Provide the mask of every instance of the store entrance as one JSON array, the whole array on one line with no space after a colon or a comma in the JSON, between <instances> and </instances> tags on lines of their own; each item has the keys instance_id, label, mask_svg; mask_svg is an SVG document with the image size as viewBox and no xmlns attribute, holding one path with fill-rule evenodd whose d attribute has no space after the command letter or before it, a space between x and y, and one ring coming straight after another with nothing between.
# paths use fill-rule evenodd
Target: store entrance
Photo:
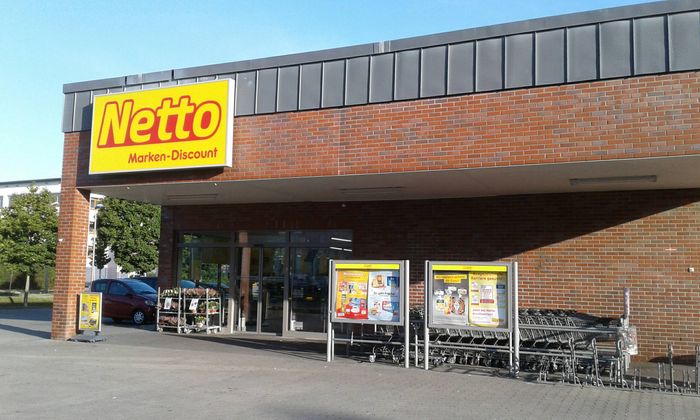
<instances>
[{"instance_id":1,"label":"store entrance","mask_svg":"<svg viewBox=\"0 0 700 420\"><path fill-rule=\"evenodd\" d=\"M260 333L283 334L284 318L285 285L287 281L287 248L281 247L238 247L236 250L239 263L237 267L236 282L239 286L239 314L238 325L240 331Z\"/></svg>"},{"instance_id":2,"label":"store entrance","mask_svg":"<svg viewBox=\"0 0 700 420\"><path fill-rule=\"evenodd\" d=\"M230 331L264 334L272 334L308 338L319 338L325 336L328 301L328 268L330 259L348 259L352 257L352 231L346 230L245 231L202 232L178 232L178 279L180 287L207 287L219 289L226 301L227 314L225 318Z\"/></svg>"}]
</instances>

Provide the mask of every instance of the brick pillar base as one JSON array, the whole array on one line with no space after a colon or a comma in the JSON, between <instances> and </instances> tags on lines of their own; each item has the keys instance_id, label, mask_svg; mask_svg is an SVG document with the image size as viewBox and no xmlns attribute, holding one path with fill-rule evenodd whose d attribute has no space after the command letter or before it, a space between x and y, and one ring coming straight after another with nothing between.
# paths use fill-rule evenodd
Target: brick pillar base
<instances>
[{"instance_id":1,"label":"brick pillar base","mask_svg":"<svg viewBox=\"0 0 700 420\"><path fill-rule=\"evenodd\" d=\"M71 337L76 333L77 325L77 295L84 290L86 277L86 260L89 208L89 191L76 189L76 180L78 156L78 149L80 138L80 133L67 133L64 140L64 155L61 188L58 239L56 259L56 273L53 309L51 339L65 340Z\"/></svg>"}]
</instances>

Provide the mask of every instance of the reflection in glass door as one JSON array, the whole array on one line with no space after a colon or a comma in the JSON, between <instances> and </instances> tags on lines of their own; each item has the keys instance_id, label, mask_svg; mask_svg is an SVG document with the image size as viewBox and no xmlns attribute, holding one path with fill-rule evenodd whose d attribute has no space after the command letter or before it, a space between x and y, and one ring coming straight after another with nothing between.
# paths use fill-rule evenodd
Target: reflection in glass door
<instances>
[{"instance_id":1,"label":"reflection in glass door","mask_svg":"<svg viewBox=\"0 0 700 420\"><path fill-rule=\"evenodd\" d=\"M237 272L236 279L239 286L239 312L238 327L240 331L259 333L282 333L284 308L284 288L286 280L286 269L287 265L286 248L239 247L237 251Z\"/></svg>"},{"instance_id":2,"label":"reflection in glass door","mask_svg":"<svg viewBox=\"0 0 700 420\"><path fill-rule=\"evenodd\" d=\"M284 289L286 278L287 257L286 252L286 248L262 248L263 257L262 272L262 291L260 305L260 318L261 332L276 333L281 335L283 327L284 301Z\"/></svg>"},{"instance_id":3,"label":"reflection in glass door","mask_svg":"<svg viewBox=\"0 0 700 420\"><path fill-rule=\"evenodd\" d=\"M260 248L255 248L245 247L236 249L238 262L237 266L236 283L239 287L238 311L239 313L237 326L240 331L258 332L258 308L260 281L259 279L260 261Z\"/></svg>"},{"instance_id":4,"label":"reflection in glass door","mask_svg":"<svg viewBox=\"0 0 700 420\"><path fill-rule=\"evenodd\" d=\"M315 333L325 333L328 301L328 271L329 259L346 259L351 257L351 252L340 249L326 248L293 248L291 254L292 258L289 317L289 331L299 331Z\"/></svg>"}]
</instances>

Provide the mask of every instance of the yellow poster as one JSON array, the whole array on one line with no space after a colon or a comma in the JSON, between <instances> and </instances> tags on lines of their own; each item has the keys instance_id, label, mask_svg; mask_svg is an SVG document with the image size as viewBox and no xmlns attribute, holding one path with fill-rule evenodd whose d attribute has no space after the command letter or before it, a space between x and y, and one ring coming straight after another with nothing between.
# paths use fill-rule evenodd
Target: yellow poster
<instances>
[{"instance_id":1,"label":"yellow poster","mask_svg":"<svg viewBox=\"0 0 700 420\"><path fill-rule=\"evenodd\" d=\"M453 325L463 327L468 326L468 317L467 313L468 299L468 290L469 286L467 273L453 273L449 274L434 274L433 289L433 293L431 297L432 311L432 318L434 322L443 325Z\"/></svg>"},{"instance_id":2,"label":"yellow poster","mask_svg":"<svg viewBox=\"0 0 700 420\"><path fill-rule=\"evenodd\" d=\"M401 321L401 300L400 265L392 263L340 263L335 266L336 273L335 290L335 306L334 310L335 318L340 319L364 321L371 323L397 323Z\"/></svg>"},{"instance_id":3,"label":"yellow poster","mask_svg":"<svg viewBox=\"0 0 700 420\"><path fill-rule=\"evenodd\" d=\"M102 293L90 293L86 292L80 294L79 303L79 330L101 331Z\"/></svg>"},{"instance_id":4,"label":"yellow poster","mask_svg":"<svg viewBox=\"0 0 700 420\"><path fill-rule=\"evenodd\" d=\"M337 270L336 295L336 305L335 312L337 318L352 319L368 319L367 301L368 297L368 292L369 272L356 270Z\"/></svg>"},{"instance_id":5,"label":"yellow poster","mask_svg":"<svg viewBox=\"0 0 700 420\"><path fill-rule=\"evenodd\" d=\"M470 325L482 327L503 328L507 327L507 273L501 272L469 272L469 321Z\"/></svg>"}]
</instances>

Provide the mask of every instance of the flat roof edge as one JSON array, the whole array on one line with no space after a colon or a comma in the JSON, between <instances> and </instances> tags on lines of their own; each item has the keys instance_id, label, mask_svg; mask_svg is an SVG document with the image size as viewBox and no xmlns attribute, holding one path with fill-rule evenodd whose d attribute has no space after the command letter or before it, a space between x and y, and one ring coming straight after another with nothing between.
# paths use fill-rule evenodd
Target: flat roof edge
<instances>
[{"instance_id":1,"label":"flat roof edge","mask_svg":"<svg viewBox=\"0 0 700 420\"><path fill-rule=\"evenodd\" d=\"M76 92L117 87L140 83L145 80L162 81L250 71L266 68L317 62L405 50L415 48L421 48L529 32L542 31L565 27L571 27L609 21L699 10L700 0L667 0L662 1L537 18L526 20L467 29L380 42L313 51L263 58L168 70L142 74L63 84L63 94Z\"/></svg>"},{"instance_id":2,"label":"flat roof edge","mask_svg":"<svg viewBox=\"0 0 700 420\"><path fill-rule=\"evenodd\" d=\"M567 27L572 27L618 20L684 12L697 10L700 6L700 0L668 0L654 2L564 14L480 27L388 41L389 47L388 51L395 51L483 39L530 32L543 31Z\"/></svg>"},{"instance_id":3,"label":"flat roof edge","mask_svg":"<svg viewBox=\"0 0 700 420\"><path fill-rule=\"evenodd\" d=\"M45 178L41 179L34 179L22 180L4 181L0 181L0 186L4 186L16 184L26 184L37 183L56 182L60 183L61 182L61 178Z\"/></svg>"}]
</instances>

